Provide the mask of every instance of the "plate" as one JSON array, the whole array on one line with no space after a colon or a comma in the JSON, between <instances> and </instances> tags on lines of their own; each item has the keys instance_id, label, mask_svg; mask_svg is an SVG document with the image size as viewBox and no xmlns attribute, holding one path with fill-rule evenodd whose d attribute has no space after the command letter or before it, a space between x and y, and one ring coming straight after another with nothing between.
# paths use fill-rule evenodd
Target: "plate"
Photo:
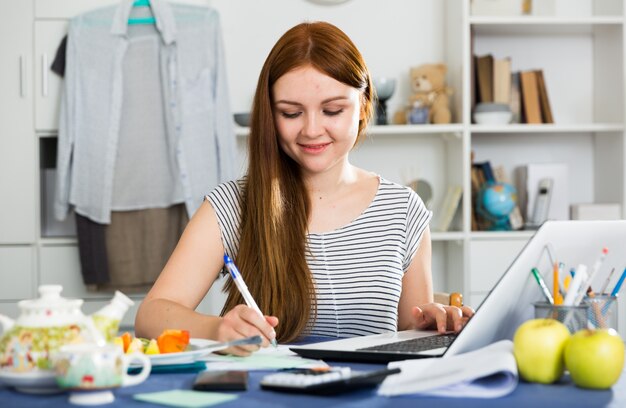
<instances>
[{"instance_id":1,"label":"plate","mask_svg":"<svg viewBox=\"0 0 626 408\"><path fill-rule=\"evenodd\" d=\"M21 392L35 394L43 394L58 393L62 391L57 385L54 371L36 371L23 373L19 373L5 370L0 370L0 383L12 387Z\"/></svg>"},{"instance_id":2,"label":"plate","mask_svg":"<svg viewBox=\"0 0 626 408\"><path fill-rule=\"evenodd\" d=\"M194 363L197 357L201 356L209 352L206 348L219 342L205 339L199 339L191 338L186 351L182 352L158 354L147 355L151 362L152 366L170 365L179 364L187 364ZM139 364L130 364L131 367L139 366Z\"/></svg>"}]
</instances>

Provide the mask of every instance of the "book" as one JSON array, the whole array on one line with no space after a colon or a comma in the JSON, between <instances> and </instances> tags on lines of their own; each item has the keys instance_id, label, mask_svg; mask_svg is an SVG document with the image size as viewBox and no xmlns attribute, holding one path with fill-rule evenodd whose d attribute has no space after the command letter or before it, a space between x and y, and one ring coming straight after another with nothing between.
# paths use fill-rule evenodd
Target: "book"
<instances>
[{"instance_id":1,"label":"book","mask_svg":"<svg viewBox=\"0 0 626 408\"><path fill-rule=\"evenodd\" d=\"M481 188L483 183L479 174L479 172L483 171L473 166L472 166L470 170L471 178L471 191L472 195L471 202L471 211L472 231L477 231L481 229L479 221L477 217L475 205L478 194Z\"/></svg>"},{"instance_id":2,"label":"book","mask_svg":"<svg viewBox=\"0 0 626 408\"><path fill-rule=\"evenodd\" d=\"M511 340L502 340L479 349L469 352L445 358L435 358L399 361L389 363L388 368L401 368L401 373L386 378L378 390L378 394L388 397L406 395L434 396L464 398L498 398L509 394L515 390L519 380L517 366L513 351L513 344Z\"/></svg>"},{"instance_id":3,"label":"book","mask_svg":"<svg viewBox=\"0 0 626 408\"><path fill-rule=\"evenodd\" d=\"M448 186L447 191L441 206L441 212L437 224L434 229L443 232L448 231L451 223L458 208L462 195L462 187L459 185Z\"/></svg>"},{"instance_id":4,"label":"book","mask_svg":"<svg viewBox=\"0 0 626 408\"><path fill-rule=\"evenodd\" d=\"M522 108L521 83L520 85L520 72L515 72L511 74L511 82L510 99L509 104L512 114L511 123L523 123Z\"/></svg>"},{"instance_id":5,"label":"book","mask_svg":"<svg viewBox=\"0 0 626 408\"><path fill-rule=\"evenodd\" d=\"M520 73L520 79L522 95L522 107L525 119L525 123L532 124L541 124L542 122L541 110L537 82L537 77L535 71L525 71Z\"/></svg>"},{"instance_id":6,"label":"book","mask_svg":"<svg viewBox=\"0 0 626 408\"><path fill-rule=\"evenodd\" d=\"M478 167L482 170L483 178L484 176L483 183L492 183L496 182L496 181L490 161L485 161L483 162L476 162L472 165Z\"/></svg>"},{"instance_id":7,"label":"book","mask_svg":"<svg viewBox=\"0 0 626 408\"><path fill-rule=\"evenodd\" d=\"M485 172L486 165L483 163L478 163L474 162L471 169L472 187L472 215L475 220L475 230L481 231L488 230L490 226L490 222L480 215L477 208L478 204L478 199L483 188L488 182ZM489 166L488 173L490 170L490 164Z\"/></svg>"},{"instance_id":8,"label":"book","mask_svg":"<svg viewBox=\"0 0 626 408\"><path fill-rule=\"evenodd\" d=\"M511 58L505 58L503 59L494 59L493 74L493 98L495 103L509 104L511 99L510 95L511 91Z\"/></svg>"},{"instance_id":9,"label":"book","mask_svg":"<svg viewBox=\"0 0 626 408\"><path fill-rule=\"evenodd\" d=\"M544 78L543 71L538 69L535 73L537 80L537 84L539 100L540 101L541 113L543 123L554 123L552 112L550 105Z\"/></svg>"},{"instance_id":10,"label":"book","mask_svg":"<svg viewBox=\"0 0 626 408\"><path fill-rule=\"evenodd\" d=\"M476 73L478 94L477 98L478 102L493 102L493 70L494 60L493 55L490 54L476 57Z\"/></svg>"}]
</instances>

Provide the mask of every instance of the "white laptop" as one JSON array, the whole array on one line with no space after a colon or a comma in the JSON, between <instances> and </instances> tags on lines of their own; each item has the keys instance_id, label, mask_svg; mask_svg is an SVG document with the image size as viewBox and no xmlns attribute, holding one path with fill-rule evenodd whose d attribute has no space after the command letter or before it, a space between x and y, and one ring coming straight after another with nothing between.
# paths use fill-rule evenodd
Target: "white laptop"
<instances>
[{"instance_id":1,"label":"white laptop","mask_svg":"<svg viewBox=\"0 0 626 408\"><path fill-rule=\"evenodd\" d=\"M626 220L615 221L548 221L541 226L493 288L462 331L456 335L439 335L433 331L421 331L413 330L350 338L292 347L291 350L304 357L344 361L384 362L416 358L444 357L474 350L503 339L512 339L516 328L523 322L534 317L533 302L546 300L531 272L531 267L537 267L542 274L548 287L552 287L552 266L546 247L550 244L556 260L565 264L565 271L584 263L591 269L605 246L609 251L591 287L598 288L614 266L617 271L622 271L626 265Z\"/></svg>"}]
</instances>

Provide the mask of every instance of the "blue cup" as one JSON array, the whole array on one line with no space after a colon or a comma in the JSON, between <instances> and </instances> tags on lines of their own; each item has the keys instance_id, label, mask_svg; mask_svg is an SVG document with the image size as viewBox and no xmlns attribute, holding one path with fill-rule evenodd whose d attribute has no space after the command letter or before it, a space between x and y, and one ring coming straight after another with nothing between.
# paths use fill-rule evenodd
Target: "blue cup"
<instances>
[{"instance_id":1,"label":"blue cup","mask_svg":"<svg viewBox=\"0 0 626 408\"><path fill-rule=\"evenodd\" d=\"M425 124L429 123L429 107L413 107L408 113L408 122L411 124Z\"/></svg>"}]
</instances>

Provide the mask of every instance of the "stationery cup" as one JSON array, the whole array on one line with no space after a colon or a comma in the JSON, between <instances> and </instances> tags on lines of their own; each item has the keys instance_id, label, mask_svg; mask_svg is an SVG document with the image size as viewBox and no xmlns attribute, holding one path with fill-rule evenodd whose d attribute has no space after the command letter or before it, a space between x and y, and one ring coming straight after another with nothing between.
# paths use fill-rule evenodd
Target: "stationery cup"
<instances>
[{"instance_id":1,"label":"stationery cup","mask_svg":"<svg viewBox=\"0 0 626 408\"><path fill-rule=\"evenodd\" d=\"M559 321L565 324L571 333L574 333L579 330L587 328L588 322L588 315L589 305L584 302L577 306L554 305L547 302L534 302L535 318L551 318Z\"/></svg>"},{"instance_id":2,"label":"stationery cup","mask_svg":"<svg viewBox=\"0 0 626 408\"><path fill-rule=\"evenodd\" d=\"M112 402L115 398L110 390L114 388L136 385L146 380L151 370L151 363L148 357L141 353L124 354L120 348L112 345L99 346L95 344L86 344L63 345L56 356L55 363L56 381L60 388L71 391L69 402L80 405L94 405ZM141 369L139 373L131 376L127 373L130 362L141 364Z\"/></svg>"},{"instance_id":3,"label":"stationery cup","mask_svg":"<svg viewBox=\"0 0 626 408\"><path fill-rule=\"evenodd\" d=\"M586 298L585 301L590 305L588 313L588 316L590 327L600 329L606 329L611 328L617 330L618 314L618 305L616 296L604 295L597 295L590 298Z\"/></svg>"}]
</instances>

